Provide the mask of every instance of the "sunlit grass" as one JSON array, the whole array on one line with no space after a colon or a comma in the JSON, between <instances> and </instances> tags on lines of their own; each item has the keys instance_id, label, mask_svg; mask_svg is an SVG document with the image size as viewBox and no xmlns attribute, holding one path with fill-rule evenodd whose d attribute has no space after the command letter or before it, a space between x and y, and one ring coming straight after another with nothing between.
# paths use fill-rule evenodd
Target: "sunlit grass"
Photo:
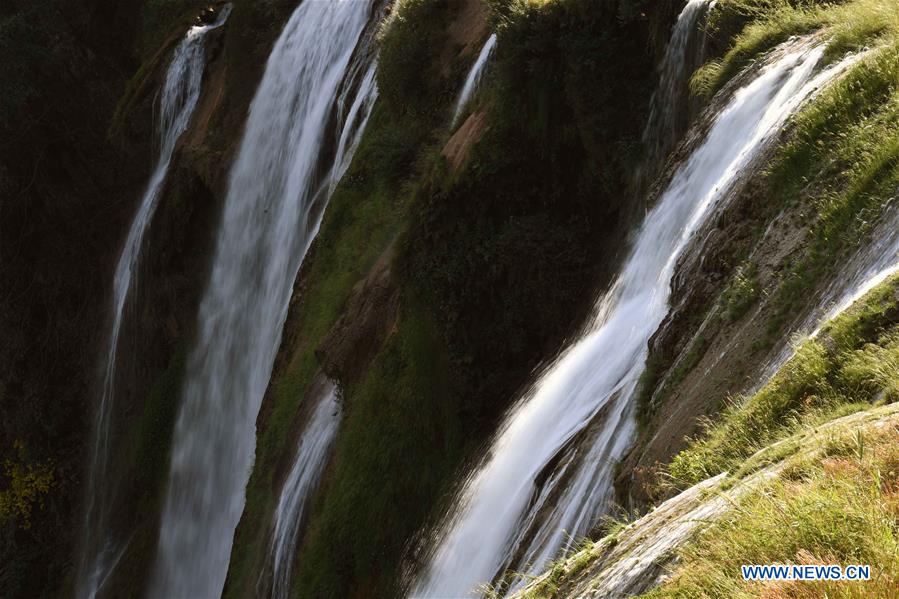
<instances>
[{"instance_id":1,"label":"sunlit grass","mask_svg":"<svg viewBox=\"0 0 899 599\"><path fill-rule=\"evenodd\" d=\"M848 52L881 43L889 43L899 36L899 11L892 0L855 0L841 4L804 0L721 0L711 12L708 28L711 36L727 37L735 33L731 47L721 59L712 61L697 71L690 84L695 94L708 99L719 90L735 75L765 52L794 36L820 31L827 44L827 57L832 60Z\"/></svg>"},{"instance_id":2,"label":"sunlit grass","mask_svg":"<svg viewBox=\"0 0 899 599\"><path fill-rule=\"evenodd\" d=\"M864 241L894 195L899 179L899 42L873 52L827 89L797 117L790 141L779 150L769 169L767 194L772 202L803 200L807 206L805 215L811 234L801 256L784 275L783 283L773 295L776 314L769 323L769 337L776 337L786 321L807 302L807 290L824 277L831 276L840 258Z\"/></svg>"},{"instance_id":3,"label":"sunlit grass","mask_svg":"<svg viewBox=\"0 0 899 599\"><path fill-rule=\"evenodd\" d=\"M874 290L827 326L817 338L804 342L790 361L755 395L733 401L700 438L675 457L668 469L672 479L683 486L691 485L723 471L736 469L753 453L799 429L824 422L844 413L846 405L857 409L866 402L898 400L896 377L899 361L899 329L896 312L899 302L899 277L895 277Z\"/></svg>"},{"instance_id":4,"label":"sunlit grass","mask_svg":"<svg viewBox=\"0 0 899 599\"><path fill-rule=\"evenodd\" d=\"M704 531L679 551L680 564L668 582L649 593L646 597L751 597L811 599L821 597L883 598L896 597L899 586L899 538L896 524L899 520L899 428L894 424L875 429L847 431L825 443L817 455L795 459L787 464L782 476L768 481L735 504L724 517ZM865 564L871 566L871 580L866 582L751 582L742 580L739 567L744 564Z\"/></svg>"}]
</instances>

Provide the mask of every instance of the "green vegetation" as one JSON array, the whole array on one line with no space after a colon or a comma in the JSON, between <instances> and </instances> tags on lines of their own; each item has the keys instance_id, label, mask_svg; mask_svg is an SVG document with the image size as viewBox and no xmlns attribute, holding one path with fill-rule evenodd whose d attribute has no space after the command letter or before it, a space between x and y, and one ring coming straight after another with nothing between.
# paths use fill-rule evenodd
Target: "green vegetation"
<instances>
[{"instance_id":1,"label":"green vegetation","mask_svg":"<svg viewBox=\"0 0 899 599\"><path fill-rule=\"evenodd\" d=\"M821 0L722 0L711 13L708 28L713 41L721 45L729 44L723 57L707 64L695 74L692 83L694 93L708 99L738 73L763 53L793 36L821 30L827 41L827 55L832 58L839 57L849 51L858 50L880 37L890 44L899 34L899 14L892 3L881 0L856 0L840 3L832 3Z\"/></svg>"},{"instance_id":2,"label":"green vegetation","mask_svg":"<svg viewBox=\"0 0 899 599\"><path fill-rule=\"evenodd\" d=\"M302 275L307 284L302 295L302 310L294 330L299 345L288 366L274 382L274 400L269 414L264 414L258 440L256 462L248 488L247 507L241 527L247 529L248 537L235 544L230 576L233 582L228 588L240 593L255 582L256 573L250 564L261 565L256 560L266 554L265 522L277 501L276 490L281 461L293 457L297 416L306 391L319 368L315 350L340 316L355 284L362 279L399 233L408 199L404 194L394 198L392 191L397 182L374 173L394 171L393 165L383 171L378 170L379 162L386 158L379 148L391 142L390 118L379 104L351 167L331 201L314 248L307 259L308 271ZM371 415L365 416L350 407L358 404L355 389L345 389L346 412L339 440L343 438L356 423L366 429L371 426ZM401 407L392 400L382 403L382 418L388 414L409 416L408 412L393 412ZM399 331L404 334L412 324L404 320L397 324ZM353 450L346 460L350 463L365 456ZM385 469L373 469L369 474L383 476ZM417 369L419 363L403 362L408 368ZM391 155L396 159L407 159L398 153ZM339 454L342 445L340 441L334 451ZM332 539L321 539L324 544L331 545ZM401 441L395 436L387 439Z\"/></svg>"},{"instance_id":3,"label":"green vegetation","mask_svg":"<svg viewBox=\"0 0 899 599\"><path fill-rule=\"evenodd\" d=\"M427 143L443 121L452 97L450 84L434 72L428 93L421 93L419 80L406 76L405 71L428 72L438 57L447 23L458 6L451 3L411 1L402 2L399 16L380 32L381 54L378 82L381 94L352 164L331 199L315 243L300 274L304 287L296 322L288 325L294 343L288 364L273 382L273 397L267 400L261 415L255 467L248 485L246 509L237 533L226 592L238 597L253 593L267 550L268 519L274 508L284 464L293 458L297 421L303 399L319 367L315 351L342 314L355 286L405 230L410 206L420 185L443 172ZM397 564L404 540L424 516L424 508L437 493L433 485L449 473L437 467L441 458L454 465L459 442L443 424L450 420L439 403L440 381L445 379L438 334L411 294L403 291L403 309L395 331L361 383L343 386L344 415L334 452L336 465L313 508L314 516L306 541L311 548L298 558L297 592L311 596L346 596L353 584L392 586L395 578L389 574ZM408 432L398 433L413 414L421 419L421 433L438 434L434 427L444 428L447 446L430 444ZM396 536L389 551L374 545L362 545L353 540L364 531L372 539ZM427 40L416 52L403 51L404 44L420 38ZM342 568L354 563L360 571L351 577ZM434 476L421 476L424 467Z\"/></svg>"},{"instance_id":4,"label":"green vegetation","mask_svg":"<svg viewBox=\"0 0 899 599\"><path fill-rule=\"evenodd\" d=\"M317 504L317 513L308 532L308 550L301 556L296 582L302 596L321 596L336 588L338 597L350 589L350 581L380 596L392 595L396 581L384 575L385 560L396 559L430 512L434 499L446 490L459 463L463 442L461 426L447 395L446 367L441 358L440 337L418 303L407 296L396 334L390 337L361 381L345 390L347 412L335 449L335 464L325 498Z\"/></svg>"},{"instance_id":5,"label":"green vegetation","mask_svg":"<svg viewBox=\"0 0 899 599\"><path fill-rule=\"evenodd\" d=\"M757 278L757 270L754 264L749 264L739 269L728 287L723 294L725 316L731 321L739 320L757 301L761 294Z\"/></svg>"},{"instance_id":6,"label":"green vegetation","mask_svg":"<svg viewBox=\"0 0 899 599\"><path fill-rule=\"evenodd\" d=\"M175 351L168 365L153 383L123 444L122 453L111 457L121 472L118 488L122 490L121 495L116 497L112 509L116 521L129 523L129 542L107 587L118 597L136 597L151 570L146 556L154 554L158 540L158 518L162 511L170 463L170 451L180 397L187 352L182 344Z\"/></svg>"},{"instance_id":7,"label":"green vegetation","mask_svg":"<svg viewBox=\"0 0 899 599\"><path fill-rule=\"evenodd\" d=\"M691 485L725 470L733 470L755 452L797 430L824 422L862 405L899 399L895 382L899 373L899 277L895 277L874 290L844 313L824 327L817 338L808 340L798 347L794 356L763 389L751 397L737 400L712 424L701 438L675 457L669 467L669 474L681 485Z\"/></svg>"},{"instance_id":8,"label":"green vegetation","mask_svg":"<svg viewBox=\"0 0 899 599\"><path fill-rule=\"evenodd\" d=\"M770 172L770 197L804 198L810 209L811 237L801 257L787 274L781 287L773 297L779 310L769 324L769 334L774 337L781 325L808 300L806 291L824 276L832 272L839 259L865 239L899 184L899 79L899 42L875 51L829 88L797 118L796 134L775 159Z\"/></svg>"},{"instance_id":9,"label":"green vegetation","mask_svg":"<svg viewBox=\"0 0 899 599\"><path fill-rule=\"evenodd\" d=\"M588 539L583 541L578 548L570 558L558 560L548 567L549 573L527 589L522 595L520 599L559 599L560 584L564 581L570 581L575 578L591 564L595 558L594 551L596 547L606 550L615 545L615 537L617 533L625 524L618 523L616 530L605 536L602 540L595 543Z\"/></svg>"},{"instance_id":10,"label":"green vegetation","mask_svg":"<svg viewBox=\"0 0 899 599\"><path fill-rule=\"evenodd\" d=\"M424 123L436 124L432 119L436 116L445 116L445 109L456 91L441 74L441 65L436 50L444 47L446 43L446 28L463 3L435 2L431 0L400 0L399 6L395 7L382 25L379 37L379 67L378 78L379 92L383 102L396 116L426 117ZM457 77L462 75L463 63L454 64ZM398 127L394 134L402 134L405 127Z\"/></svg>"},{"instance_id":11,"label":"green vegetation","mask_svg":"<svg viewBox=\"0 0 899 599\"><path fill-rule=\"evenodd\" d=\"M43 507L43 498L49 491L54 479L53 470L48 463L34 463L29 461L25 445L22 440L16 440L14 444L15 458L6 457L3 461L3 476L6 480L5 488L0 493L0 523L13 519L20 528L27 529L31 527L31 515L35 507Z\"/></svg>"},{"instance_id":12,"label":"green vegetation","mask_svg":"<svg viewBox=\"0 0 899 599\"><path fill-rule=\"evenodd\" d=\"M466 168L444 180L422 187L413 206L411 225L401 263L421 295L430 301L446 338L453 390L472 435L490 429L529 373L582 321L590 307L594 290L613 270L627 226L629 174L638 155L634 152L651 86L652 60L645 50L646 33L639 24L619 22L614 2L600 8L596 3L577 0L562 2L494 2L498 44L488 82L479 94L480 111L487 111L489 126L469 153Z\"/></svg>"},{"instance_id":13,"label":"green vegetation","mask_svg":"<svg viewBox=\"0 0 899 599\"><path fill-rule=\"evenodd\" d=\"M821 597L894 597L899 581L899 539L895 523L899 520L899 427L893 422L879 428L856 429L833 436L824 443L823 451L789 461L781 476L768 480L744 497L720 520L701 533L677 552L681 561L670 580L646 595L647 599L718 597L816 598ZM739 569L742 564L867 564L871 566L871 580L866 582L751 582L742 580Z\"/></svg>"},{"instance_id":14,"label":"green vegetation","mask_svg":"<svg viewBox=\"0 0 899 599\"><path fill-rule=\"evenodd\" d=\"M627 173L642 121L637 115L648 101L652 70L641 25L620 22L614 2L599 11L594 2L492 2L500 40L491 73L473 106L488 113L490 125L467 151L465 167L452 173L439 151L446 141L450 108L472 57L447 62L447 27L462 3L405 0L380 31L379 100L352 165L330 203L320 233L301 275L303 293L287 338L294 347L260 418L256 463L248 489L247 507L235 543L227 592L236 597L252 593L265 552L267 528L286 463L292 458L302 398L317 368L315 349L343 311L355 285L390 245L395 253L393 271L402 306L393 332L359 380L342 381L344 416L324 483L312 505L309 524L297 558L293 592L299 596L395 595L401 556L411 538L438 510L458 469L494 423L534 366L557 346L590 305L590 292L615 245L616 235L623 235Z\"/></svg>"}]
</instances>

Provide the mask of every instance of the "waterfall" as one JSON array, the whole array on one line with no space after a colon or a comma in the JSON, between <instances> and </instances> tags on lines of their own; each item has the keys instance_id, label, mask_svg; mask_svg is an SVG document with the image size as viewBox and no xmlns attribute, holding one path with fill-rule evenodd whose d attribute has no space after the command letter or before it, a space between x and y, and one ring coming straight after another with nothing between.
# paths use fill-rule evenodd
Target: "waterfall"
<instances>
[{"instance_id":1,"label":"waterfall","mask_svg":"<svg viewBox=\"0 0 899 599\"><path fill-rule=\"evenodd\" d=\"M161 93L158 129L159 157L129 230L116 267L113 282L112 323L104 359L101 395L95 419L88 473L84 551L81 559L77 587L77 597L94 598L123 550L108 536L107 519L112 485L107 472L111 421L115 392L116 364L120 333L126 301L136 273L143 237L155 211L177 141L187 128L199 98L205 63L204 39L207 33L223 24L230 13L231 5L225 5L213 24L191 27L174 52Z\"/></svg>"},{"instance_id":2,"label":"waterfall","mask_svg":"<svg viewBox=\"0 0 899 599\"><path fill-rule=\"evenodd\" d=\"M284 484L276 510L273 534L269 550L269 558L272 569L272 597L276 599L288 599L291 572L301 525L304 516L308 495L314 491L326 462L340 419L340 410L334 385L329 381L323 385L320 398L300 439L294 463Z\"/></svg>"},{"instance_id":3,"label":"waterfall","mask_svg":"<svg viewBox=\"0 0 899 599\"><path fill-rule=\"evenodd\" d=\"M802 339L816 337L826 322L836 317L872 289L899 271L899 207L890 207L872 234L872 242L859 249L854 256L843 265L832 279L818 303L807 315L796 330ZM788 342L783 345L773 359L768 362L755 386L748 391L749 396L762 388L794 354L795 344Z\"/></svg>"},{"instance_id":4,"label":"waterfall","mask_svg":"<svg viewBox=\"0 0 899 599\"><path fill-rule=\"evenodd\" d=\"M463 484L453 508L435 534L426 567L415 584L412 597L466 596L480 584L495 582L504 571L536 572L569 547L572 540L587 534L610 502L615 464L630 445L634 432L634 392L645 363L648 341L667 313L671 279L679 256L694 231L728 193L801 103L842 69L842 63L813 76L824 49L795 42L773 53L777 58L758 70L715 116L704 139L677 169L635 236L627 259L615 282L600 299L581 336L551 364L506 416L483 461Z\"/></svg>"},{"instance_id":5,"label":"waterfall","mask_svg":"<svg viewBox=\"0 0 899 599\"><path fill-rule=\"evenodd\" d=\"M287 599L289 592L290 576L308 496L316 489L340 420L340 408L337 398L337 390L332 382L326 381L322 388L312 391L321 395L317 402L317 406L302 434L293 466L284 484L275 514L275 523L268 557L272 570L272 598ZM330 185L331 193L349 166L353 153L361 138L378 94L376 81L377 61L372 60L361 80L354 100L345 114L344 125L338 139ZM352 90L348 85L338 101L338 114L343 116L345 106Z\"/></svg>"},{"instance_id":6,"label":"waterfall","mask_svg":"<svg viewBox=\"0 0 899 599\"><path fill-rule=\"evenodd\" d=\"M705 60L706 37L702 26L715 0L689 0L678 17L671 34L659 70L659 84L650 102L650 114L641 139L647 154L640 176L650 179L661 166L668 153L677 143L689 125L691 115L689 81L693 73Z\"/></svg>"},{"instance_id":7,"label":"waterfall","mask_svg":"<svg viewBox=\"0 0 899 599\"><path fill-rule=\"evenodd\" d=\"M495 48L497 39L495 32L487 39L470 71L467 76L459 96L454 107L454 111L451 123L451 127L455 127L459 118L472 95L477 88L484 74L486 65Z\"/></svg>"},{"instance_id":8,"label":"waterfall","mask_svg":"<svg viewBox=\"0 0 899 599\"><path fill-rule=\"evenodd\" d=\"M345 124L338 139L336 154L334 162L334 171L331 177L330 193L332 192L346 171L349 167L354 152L359 143L378 96L378 91L376 78L377 68L377 59L371 61L360 83L354 99L344 119ZM340 98L338 112L341 116L351 89L348 85L344 94Z\"/></svg>"},{"instance_id":9,"label":"waterfall","mask_svg":"<svg viewBox=\"0 0 899 599\"><path fill-rule=\"evenodd\" d=\"M232 169L209 282L199 309L198 337L188 359L182 402L174 433L168 490L162 517L152 597L219 597L226 575L234 531L244 507L245 487L253 460L256 416L270 377L297 271L316 233L334 169L332 143L328 133L342 85L346 86L353 56L372 13L371 2L342 0L327 2L303 1L291 16L273 49L251 107L240 148Z\"/></svg>"},{"instance_id":10,"label":"waterfall","mask_svg":"<svg viewBox=\"0 0 899 599\"><path fill-rule=\"evenodd\" d=\"M835 279L822 305L824 316L818 319L820 323L812 333L812 337L817 336L823 324L837 316L878 285L899 271L899 209L893 208L890 215L875 232L873 243L860 250Z\"/></svg>"}]
</instances>

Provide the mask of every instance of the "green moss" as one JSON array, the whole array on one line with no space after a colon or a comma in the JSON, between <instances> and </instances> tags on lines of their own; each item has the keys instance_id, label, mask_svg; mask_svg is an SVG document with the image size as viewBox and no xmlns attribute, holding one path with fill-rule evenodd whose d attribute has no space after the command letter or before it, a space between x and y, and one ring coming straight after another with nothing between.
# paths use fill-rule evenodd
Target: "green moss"
<instances>
[{"instance_id":1,"label":"green moss","mask_svg":"<svg viewBox=\"0 0 899 599\"><path fill-rule=\"evenodd\" d=\"M169 450L179 403L181 382L183 378L186 356L185 349L176 350L168 366L151 388L136 426L132 442L132 458L128 460L129 465L133 463L135 476L134 485L135 496L147 501L159 492L168 474Z\"/></svg>"},{"instance_id":2,"label":"green moss","mask_svg":"<svg viewBox=\"0 0 899 599\"><path fill-rule=\"evenodd\" d=\"M407 295L395 335L390 338L361 382L345 390L346 413L334 452L334 470L331 481L317 505L306 548L299 559L295 582L299 596L349 596L360 587L380 597L395 594L395 576L384 576L397 566L391 561L401 554L409 537L423 524L433 501L445 488L457 466L462 445L460 424L448 397L444 353L433 325L422 306Z\"/></svg>"},{"instance_id":3,"label":"green moss","mask_svg":"<svg viewBox=\"0 0 899 599\"><path fill-rule=\"evenodd\" d=\"M434 151L426 148L433 130L442 122L452 96L447 91L451 82L432 72L431 87L421 90L418 78L435 62L445 34L446 20L459 8L457 4L415 0L403 2L398 11L400 16L389 21L379 34L381 48L378 77L380 95L351 165L329 202L318 236L303 268L304 289L296 322L290 325L296 344L289 364L273 379L274 399L265 408L260 420L255 466L247 490L246 508L235 541L226 594L239 597L253 593L267 550L269 518L277 500L277 477L285 456L293 456L293 437L300 405L319 365L314 351L341 315L353 289L405 229L409 207L414 197L414 188L434 175ZM330 475L324 493L351 483L343 478L365 468L366 455L353 444L368 442L350 432L358 426L354 410L347 411L335 452L337 462L346 466ZM314 560L320 565L313 577L295 576L317 589L315 596L339 596L350 581L342 579L342 562ZM403 415L385 410L372 412L362 424L379 429ZM338 550L332 539L309 534L313 554L331 555ZM400 552L399 546L381 554L376 566L386 573L396 566ZM419 316L398 322L398 335L412 344ZM377 385L363 396L383 393L378 402L386 406L394 393L384 385ZM409 379L423 378L416 360L401 362ZM386 502L378 504L382 514L392 514L401 504ZM362 512L372 507L363 502L354 505L340 504L343 508ZM383 445L403 441L401 434L380 439ZM360 391L347 388L345 400L349 405ZM408 455L408 459L426 459L428 455ZM403 44L415 41L416 53ZM346 539L345 528L335 533ZM428 328L433 339L441 337ZM321 517L330 520L331 516L326 512Z\"/></svg>"},{"instance_id":4,"label":"green moss","mask_svg":"<svg viewBox=\"0 0 899 599\"><path fill-rule=\"evenodd\" d=\"M127 431L122 455L116 457L124 469L120 481L121 494L113 508L115 521L127 523L129 538L112 577L104 587L112 594L119 597L138 597L150 573L151 561L146 557L154 555L158 539L158 520L162 512L164 497L169 471L171 442L176 420L185 368L187 352L183 345L175 349L169 363L152 384L134 424Z\"/></svg>"},{"instance_id":5,"label":"green moss","mask_svg":"<svg viewBox=\"0 0 899 599\"><path fill-rule=\"evenodd\" d=\"M377 150L390 119L378 105L354 161L331 200L314 247L307 258L308 272L302 302L303 309L294 328L299 346L288 367L273 381L274 395L270 414L264 417L259 431L255 465L247 490L247 502L232 559L228 590L238 597L253 590L266 551L268 518L277 500L275 486L282 457L293 453L291 439L300 405L318 367L315 349L339 317L357 282L362 279L400 231L405 208L403 196L395 197L391 194L395 182L381 174L392 169L379 169L383 157Z\"/></svg>"},{"instance_id":6,"label":"green moss","mask_svg":"<svg viewBox=\"0 0 899 599\"><path fill-rule=\"evenodd\" d=\"M380 34L378 85L385 104L396 114L423 116L434 116L450 101L456 88L451 84L455 82L442 76L440 63L434 56L435 49L443 48L446 35L446 28L459 9L461 3L445 2L436 2L432 0L400 0L383 25Z\"/></svg>"},{"instance_id":7,"label":"green moss","mask_svg":"<svg viewBox=\"0 0 899 599\"><path fill-rule=\"evenodd\" d=\"M606 551L616 544L618 533L625 528L626 522L610 522L614 529L596 543L588 539L584 540L574 554L567 558L557 560L548 567L549 574L539 582L528 587L521 595L520 599L555 599L561 596L559 593L565 584L570 583L589 567L597 557L593 552L595 547L599 545Z\"/></svg>"}]
</instances>

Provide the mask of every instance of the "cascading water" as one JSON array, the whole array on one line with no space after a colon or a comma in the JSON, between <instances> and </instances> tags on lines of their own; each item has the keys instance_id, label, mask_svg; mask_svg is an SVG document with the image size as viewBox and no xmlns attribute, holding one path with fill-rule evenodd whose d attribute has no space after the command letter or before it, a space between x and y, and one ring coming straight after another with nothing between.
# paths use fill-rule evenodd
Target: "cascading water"
<instances>
[{"instance_id":1,"label":"cascading water","mask_svg":"<svg viewBox=\"0 0 899 599\"><path fill-rule=\"evenodd\" d=\"M161 93L158 129L159 157L127 236L115 271L113 283L112 323L103 369L102 389L94 426L94 435L90 458L85 530L85 548L80 569L77 596L85 598L94 597L120 555L122 549L108 536L107 517L112 485L108 479L107 467L112 409L115 397L116 363L120 334L126 301L135 276L144 235L155 211L177 141L187 128L199 98L205 63L204 45L206 34L223 24L230 13L231 5L225 5L213 24L191 27L173 54Z\"/></svg>"},{"instance_id":2,"label":"cascading water","mask_svg":"<svg viewBox=\"0 0 899 599\"><path fill-rule=\"evenodd\" d=\"M883 224L875 231L874 242L859 252L843 271L835 280L839 284L832 286L823 305L828 307L823 318L818 320L823 323L830 320L841 313L872 289L899 271L899 209L893 208ZM820 325L813 331L812 336L816 336L820 330Z\"/></svg>"},{"instance_id":3,"label":"cascading water","mask_svg":"<svg viewBox=\"0 0 899 599\"><path fill-rule=\"evenodd\" d=\"M648 340L666 315L671 280L678 256L716 202L727 195L781 126L805 99L842 69L840 64L812 77L824 50L799 43L779 50L777 60L761 68L716 116L704 140L679 167L637 234L629 255L616 281L598 303L594 316L579 339L563 352L508 414L481 465L469 477L459 493L455 507L438 530L428 564L410 594L420 598L470 595L478 585L496 581L503 571L536 572L569 546L571 540L587 533L605 509L611 496L614 465L629 445L635 429L633 395L646 358Z\"/></svg>"},{"instance_id":4,"label":"cascading water","mask_svg":"<svg viewBox=\"0 0 899 599\"><path fill-rule=\"evenodd\" d=\"M323 207L321 190L330 188L329 175L334 172L334 152L329 153L330 168L320 170L328 143L327 129L353 57L372 12L372 3L350 0L326 2L303 1L294 12L274 46L251 108L239 152L231 171L223 218L217 241L210 280L200 307L198 338L188 360L182 407L175 425L168 492L162 518L155 576L150 590L153 597L219 597L224 584L234 531L241 515L255 444L255 423L261 400L268 384L296 274L318 228Z\"/></svg>"},{"instance_id":5,"label":"cascading water","mask_svg":"<svg viewBox=\"0 0 899 599\"><path fill-rule=\"evenodd\" d=\"M486 66L490 57L495 49L497 40L496 34L491 34L485 43L467 76L462 89L455 105L452 119L451 126L455 126L464 109L474 92L477 88L485 72Z\"/></svg>"},{"instance_id":6,"label":"cascading water","mask_svg":"<svg viewBox=\"0 0 899 599\"><path fill-rule=\"evenodd\" d=\"M802 338L815 338L823 325L844 311L869 291L892 275L899 271L899 208L895 207L889 208L882 218L882 223L872 232L872 242L863 247L842 267L824 292L817 306L809 312L796 330ZM773 359L768 362L756 385L748 391L749 395L756 392L766 384L794 354L795 343L787 343L778 352Z\"/></svg>"},{"instance_id":7,"label":"cascading water","mask_svg":"<svg viewBox=\"0 0 899 599\"><path fill-rule=\"evenodd\" d=\"M277 599L286 599L289 594L291 572L308 495L315 489L323 469L340 420L340 409L334 384L329 381L323 386L320 398L301 437L293 466L284 484L275 514L273 531L269 554L272 570L272 598Z\"/></svg>"},{"instance_id":8,"label":"cascading water","mask_svg":"<svg viewBox=\"0 0 899 599\"><path fill-rule=\"evenodd\" d=\"M339 422L340 411L336 387L328 380L319 392L322 396L302 435L293 466L284 485L275 514L275 522L269 556L272 574L272 597L284 599L288 596L291 572L307 498L316 488ZM377 61L373 60L363 76L344 120L344 126L338 139L333 170L330 180L330 192L334 189L349 166L353 153L361 138L378 94L376 81ZM352 90L348 85L338 102L338 114L342 115Z\"/></svg>"},{"instance_id":9,"label":"cascading water","mask_svg":"<svg viewBox=\"0 0 899 599\"><path fill-rule=\"evenodd\" d=\"M689 80L692 74L705 60L706 37L702 27L709 11L714 4L714 0L689 0L678 17L673 29L659 69L659 85L650 102L650 114L641 140L647 154L640 176L650 179L662 164L667 154L678 142L690 123L690 101Z\"/></svg>"},{"instance_id":10,"label":"cascading water","mask_svg":"<svg viewBox=\"0 0 899 599\"><path fill-rule=\"evenodd\" d=\"M350 165L354 151L360 141L378 96L378 92L376 76L377 72L377 59L371 61L371 63L364 75L355 94L355 98L346 114L345 123L338 140L333 172L330 178L330 192L332 192ZM342 115L347 98L352 89L348 86L345 93L341 95L338 112Z\"/></svg>"}]
</instances>

